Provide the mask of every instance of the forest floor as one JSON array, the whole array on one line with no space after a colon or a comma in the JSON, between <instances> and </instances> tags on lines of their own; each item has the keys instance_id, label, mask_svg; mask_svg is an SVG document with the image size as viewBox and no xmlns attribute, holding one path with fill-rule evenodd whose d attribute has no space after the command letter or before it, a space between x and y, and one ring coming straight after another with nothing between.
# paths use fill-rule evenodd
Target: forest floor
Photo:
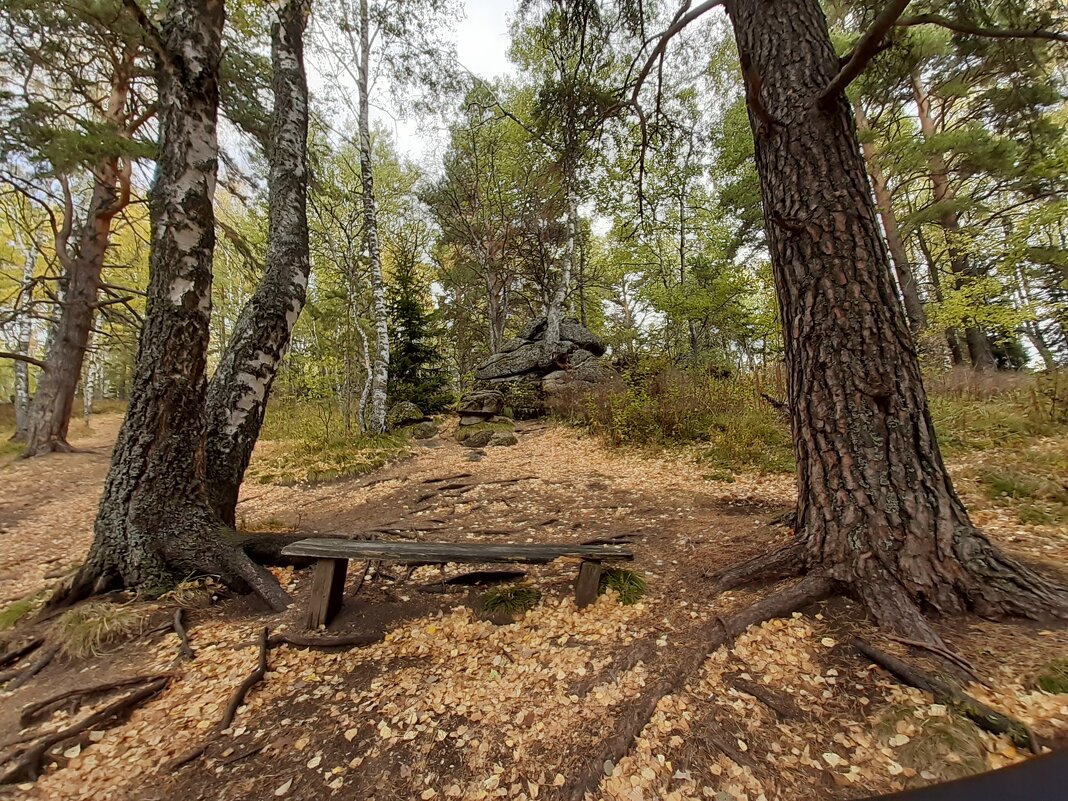
<instances>
[{"instance_id":1,"label":"forest floor","mask_svg":"<svg viewBox=\"0 0 1068 801\"><path fill-rule=\"evenodd\" d=\"M524 424L516 447L488 448L479 461L445 434L366 476L314 484L247 483L238 512L245 529L476 542L576 542L627 534L649 591L639 603L623 606L610 592L581 613L572 602L573 562L525 568L526 578L544 594L540 604L514 624L496 625L473 612L475 591L461 586L444 593L437 567L371 573L353 598L363 567L351 566L345 605L330 633L387 630L386 639L366 647L330 652L282 646L270 649L267 677L252 689L229 731L212 734L231 693L255 665L258 630L299 632L311 571L288 568L275 571L298 602L284 615L268 616L250 600L228 598L185 613L195 658L179 659L174 633L145 634L89 658L56 660L24 688L0 694L0 743L19 739L18 709L60 691L104 679L172 672L168 687L121 724L67 747L39 781L0 789L0 797L35 799L482 799L848 799L926 784L1005 765L1027 757L1006 738L982 733L921 692L901 687L846 644L855 632L932 670L946 667L879 635L848 601L830 602L749 630L729 646L709 654L699 634L708 624L770 591L736 592L709 599L707 574L784 541L789 531L773 521L791 509L794 479L783 475L739 475L727 483L686 454L668 455L611 449L565 425ZM84 556L119 417L101 416L75 442L84 452L0 464L0 606L47 586ZM966 658L989 686L970 685L973 695L1020 718L1052 745L1068 743L1068 695L1039 691L1034 678L1068 653L1066 630L970 620L937 623L951 649ZM973 455L952 465L976 519L1001 546L1032 565L1060 573L1068 561L1068 530L1061 524L1022 522L1010 504L994 505L970 479L994 453ZM140 603L146 632L173 614L173 605ZM173 772L165 764L210 738L204 756ZM1042 452L1068 447L1068 436L1033 442ZM262 460L284 444L271 441L255 457ZM445 577L473 569L450 564ZM50 724L68 720L61 708Z\"/></svg>"}]
</instances>

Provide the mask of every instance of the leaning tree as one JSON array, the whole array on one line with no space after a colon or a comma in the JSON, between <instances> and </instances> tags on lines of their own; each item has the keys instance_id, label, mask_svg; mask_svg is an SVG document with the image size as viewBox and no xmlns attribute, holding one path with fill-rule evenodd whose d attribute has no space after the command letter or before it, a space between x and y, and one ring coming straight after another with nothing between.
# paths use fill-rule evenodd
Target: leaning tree
<instances>
[{"instance_id":1,"label":"leaning tree","mask_svg":"<svg viewBox=\"0 0 1068 801\"><path fill-rule=\"evenodd\" d=\"M86 562L70 582L53 597L52 606L117 586L151 592L165 588L185 574L213 574L235 589L251 588L277 610L290 600L271 575L252 560L213 506L206 479L207 363L215 225L213 203L218 161L219 72L225 14L223 0L176 0L168 5L158 28L134 0L124 0L128 11L137 19L155 55L159 103L160 137L156 175L150 196L152 231L147 307L128 408L116 445L95 524L95 536ZM249 360L263 360L283 347L303 296L306 279L306 230L285 215L271 214L279 235L273 254L295 261L289 268L269 271L264 283L278 288L281 303L255 305L242 319L262 333L258 356L246 337L235 339L226 370L234 375L238 391L216 400L235 432L245 436L244 421L263 413L249 398L265 395L270 379L254 371ZM275 65L286 73L275 85L275 157L301 147L307 121L295 125L290 115L306 106L306 88L289 85L303 80L302 48L305 8L303 0L289 0L274 8L279 17L273 28ZM303 175L297 175L271 197L289 199L287 215L303 215Z\"/></svg>"},{"instance_id":2,"label":"leaning tree","mask_svg":"<svg viewBox=\"0 0 1068 801\"><path fill-rule=\"evenodd\" d=\"M712 0L691 8L684 4L637 71L630 99L637 103L642 82L659 64L672 37L704 13L722 4L730 17L742 71L770 253L783 328L798 491L794 538L787 546L724 571L719 577L720 590L755 581L806 575L801 601L842 590L860 599L881 626L929 643L941 642L923 614L971 612L988 617L1068 617L1068 593L1001 553L969 518L944 465L929 412L915 347L895 288L845 88L892 39L894 30L919 24L937 24L963 35L1016 36L1068 42L1068 35L1049 32L1050 18L1031 20L1026 28L988 27L958 15L904 14L909 0L892 0L873 17L870 26L846 57L836 55L819 0Z\"/></svg>"}]
</instances>

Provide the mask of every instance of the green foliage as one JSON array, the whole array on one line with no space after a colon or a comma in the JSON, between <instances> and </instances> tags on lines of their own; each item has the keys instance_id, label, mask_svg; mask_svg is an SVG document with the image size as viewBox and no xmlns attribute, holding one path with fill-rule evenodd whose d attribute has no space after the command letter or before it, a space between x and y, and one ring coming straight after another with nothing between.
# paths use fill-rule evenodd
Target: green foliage
<instances>
[{"instance_id":1,"label":"green foliage","mask_svg":"<svg viewBox=\"0 0 1068 801\"><path fill-rule=\"evenodd\" d=\"M28 595L9 604L0 611L0 631L5 631L11 629L22 619L42 606L49 594L46 589L35 593Z\"/></svg>"},{"instance_id":2,"label":"green foliage","mask_svg":"<svg viewBox=\"0 0 1068 801\"><path fill-rule=\"evenodd\" d=\"M726 376L714 368L657 367L647 363L645 370L630 372L625 386L617 390L606 389L586 397L583 404L554 412L588 425L596 433L614 445L661 446L696 445L700 459L723 471L791 472L794 468L793 451L787 426L779 414L759 396L768 389L758 376Z\"/></svg>"},{"instance_id":3,"label":"green foliage","mask_svg":"<svg viewBox=\"0 0 1068 801\"><path fill-rule=\"evenodd\" d=\"M610 568L603 571L599 580L598 595L603 594L608 590L612 590L617 594L619 602L625 605L630 605L636 603L645 595L647 587L644 578L637 572L622 568Z\"/></svg>"},{"instance_id":4,"label":"green foliage","mask_svg":"<svg viewBox=\"0 0 1068 801\"><path fill-rule=\"evenodd\" d=\"M1063 694L1068 693L1068 659L1061 658L1053 660L1042 667L1035 679L1036 685L1045 692L1057 694Z\"/></svg>"},{"instance_id":5,"label":"green foliage","mask_svg":"<svg viewBox=\"0 0 1068 801\"><path fill-rule=\"evenodd\" d=\"M525 583L516 583L493 588L479 596L478 603L479 609L488 615L518 616L534 608L541 601L542 594L537 588Z\"/></svg>"},{"instance_id":6,"label":"green foliage","mask_svg":"<svg viewBox=\"0 0 1068 801\"><path fill-rule=\"evenodd\" d=\"M71 657L80 658L104 653L106 648L119 643L141 633L147 620L147 613L133 603L119 604L104 602L87 602L65 612L50 626L49 638L58 645L63 653Z\"/></svg>"},{"instance_id":7,"label":"green foliage","mask_svg":"<svg viewBox=\"0 0 1068 801\"><path fill-rule=\"evenodd\" d=\"M409 400L426 413L443 410L453 401L449 377L440 352L441 326L436 314L428 309L430 299L429 288L419 275L414 253L395 264L393 278L388 287L387 300L391 338L389 389L390 404Z\"/></svg>"},{"instance_id":8,"label":"green foliage","mask_svg":"<svg viewBox=\"0 0 1068 801\"><path fill-rule=\"evenodd\" d=\"M1000 454L997 463L979 468L976 472L976 477L987 496L996 504L1014 509L1023 523L1054 525L1068 524L1068 486L1064 480L1068 473L1068 456L1061 440L1056 440L1049 448L1037 444L1024 450L1016 449L1009 453Z\"/></svg>"},{"instance_id":9,"label":"green foliage","mask_svg":"<svg viewBox=\"0 0 1068 801\"><path fill-rule=\"evenodd\" d=\"M455 435L455 440L461 444L477 434L484 431L497 432L509 432L514 431L514 425L510 422L503 421L497 422L491 422L487 421L471 425L461 426L457 428Z\"/></svg>"},{"instance_id":10,"label":"green foliage","mask_svg":"<svg viewBox=\"0 0 1068 801\"><path fill-rule=\"evenodd\" d=\"M246 481L287 485L311 481L321 481L361 475L373 471L406 453L410 442L403 431L379 435L363 434L345 428L335 403L273 402L269 404L259 442L246 476Z\"/></svg>"}]
</instances>

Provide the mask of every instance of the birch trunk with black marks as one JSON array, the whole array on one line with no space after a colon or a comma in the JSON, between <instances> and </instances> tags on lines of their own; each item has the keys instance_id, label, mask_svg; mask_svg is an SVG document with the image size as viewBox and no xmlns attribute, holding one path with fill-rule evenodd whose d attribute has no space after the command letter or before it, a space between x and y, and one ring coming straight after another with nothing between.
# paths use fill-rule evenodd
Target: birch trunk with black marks
<instances>
[{"instance_id":1,"label":"birch trunk with black marks","mask_svg":"<svg viewBox=\"0 0 1068 801\"><path fill-rule=\"evenodd\" d=\"M291 337L293 328L305 302L310 268L307 214L307 163L308 96L303 40L309 8L307 0L288 0L277 7L277 17L272 26L272 48L274 111L268 156L269 167L268 234L265 271L256 291L242 310L207 390L207 484L212 505L220 520L233 527L240 487L261 428L271 387Z\"/></svg>"},{"instance_id":2,"label":"birch trunk with black marks","mask_svg":"<svg viewBox=\"0 0 1068 801\"><path fill-rule=\"evenodd\" d=\"M725 572L725 585L762 575L787 575L807 571L828 577L862 600L880 624L916 639L939 640L922 615L927 611L1035 618L1068 614L1068 594L1000 553L972 523L945 469L928 410L918 360L892 277L848 100L840 95L824 106L817 100L840 68L818 0L733 0L729 9L745 76L768 243L783 326L791 419L798 471L797 540L788 548Z\"/></svg>"},{"instance_id":3,"label":"birch trunk with black marks","mask_svg":"<svg viewBox=\"0 0 1068 801\"><path fill-rule=\"evenodd\" d=\"M878 163L878 149L869 137L864 137L862 146L868 173L871 179L876 203L891 259L896 275L910 329L914 336L918 336L927 322L915 277L892 203L892 197L886 177ZM871 129L863 109L857 103L855 110L857 128L860 133L869 133Z\"/></svg>"},{"instance_id":4,"label":"birch trunk with black marks","mask_svg":"<svg viewBox=\"0 0 1068 801\"><path fill-rule=\"evenodd\" d=\"M18 303L19 312L17 323L17 351L27 357L31 356L33 297L33 281L36 262L36 252L32 246L23 246L24 256L22 281ZM28 362L16 360L14 364L14 385L15 429L11 441L25 442L28 426L28 414L30 399L29 366Z\"/></svg>"},{"instance_id":5,"label":"birch trunk with black marks","mask_svg":"<svg viewBox=\"0 0 1068 801\"><path fill-rule=\"evenodd\" d=\"M360 165L365 242L371 273L373 308L376 337L371 385L370 430L376 434L386 431L387 395L390 350L385 289L380 250L376 202L374 191L372 167L372 150L369 115L370 75L370 18L367 0L360 0L360 45L358 79L359 107L358 117Z\"/></svg>"},{"instance_id":6,"label":"birch trunk with black marks","mask_svg":"<svg viewBox=\"0 0 1068 801\"><path fill-rule=\"evenodd\" d=\"M567 233L564 253L562 258L560 279L548 306L544 346L547 351L553 350L560 343L560 330L571 281L572 272L577 260L578 228L578 203L576 195L573 189L574 179L569 170L565 174Z\"/></svg>"},{"instance_id":7,"label":"birch trunk with black marks","mask_svg":"<svg viewBox=\"0 0 1068 801\"><path fill-rule=\"evenodd\" d=\"M930 146L937 134L928 94L917 71L913 71L911 79L921 133L929 148L928 159L933 200L939 209L937 220L944 232L951 272L959 283L978 276L966 253L961 246L961 231L959 217L954 207L955 193L950 183L948 166L943 154ZM968 325L963 329L972 367L977 370L995 369L996 364L989 338L985 331L974 325Z\"/></svg>"},{"instance_id":8,"label":"birch trunk with black marks","mask_svg":"<svg viewBox=\"0 0 1068 801\"><path fill-rule=\"evenodd\" d=\"M157 44L157 76L160 137L156 175L150 192L151 246L146 310L126 415L117 439L94 528L94 538L87 560L71 581L54 595L49 606L63 605L118 586L154 595L193 573L215 575L234 589L252 588L275 608L284 608L289 599L271 576L249 559L211 508L205 481L206 379L215 226L212 200L216 182L218 156L217 119L224 11L223 0L176 0L168 5Z\"/></svg>"}]
</instances>

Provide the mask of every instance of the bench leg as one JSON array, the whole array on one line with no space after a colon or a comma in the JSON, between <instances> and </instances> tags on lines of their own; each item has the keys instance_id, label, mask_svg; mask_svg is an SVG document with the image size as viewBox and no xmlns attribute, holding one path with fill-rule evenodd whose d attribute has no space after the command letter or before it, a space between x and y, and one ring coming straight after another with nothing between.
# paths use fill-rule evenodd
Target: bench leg
<instances>
[{"instance_id":1,"label":"bench leg","mask_svg":"<svg viewBox=\"0 0 1068 801\"><path fill-rule=\"evenodd\" d=\"M348 559L319 558L315 567L307 618L307 627L313 629L327 625L341 607Z\"/></svg>"},{"instance_id":2,"label":"bench leg","mask_svg":"<svg viewBox=\"0 0 1068 801\"><path fill-rule=\"evenodd\" d=\"M583 560L581 564L578 578L575 585L576 606L581 609L593 603L597 597L601 572L601 562L593 560Z\"/></svg>"}]
</instances>

